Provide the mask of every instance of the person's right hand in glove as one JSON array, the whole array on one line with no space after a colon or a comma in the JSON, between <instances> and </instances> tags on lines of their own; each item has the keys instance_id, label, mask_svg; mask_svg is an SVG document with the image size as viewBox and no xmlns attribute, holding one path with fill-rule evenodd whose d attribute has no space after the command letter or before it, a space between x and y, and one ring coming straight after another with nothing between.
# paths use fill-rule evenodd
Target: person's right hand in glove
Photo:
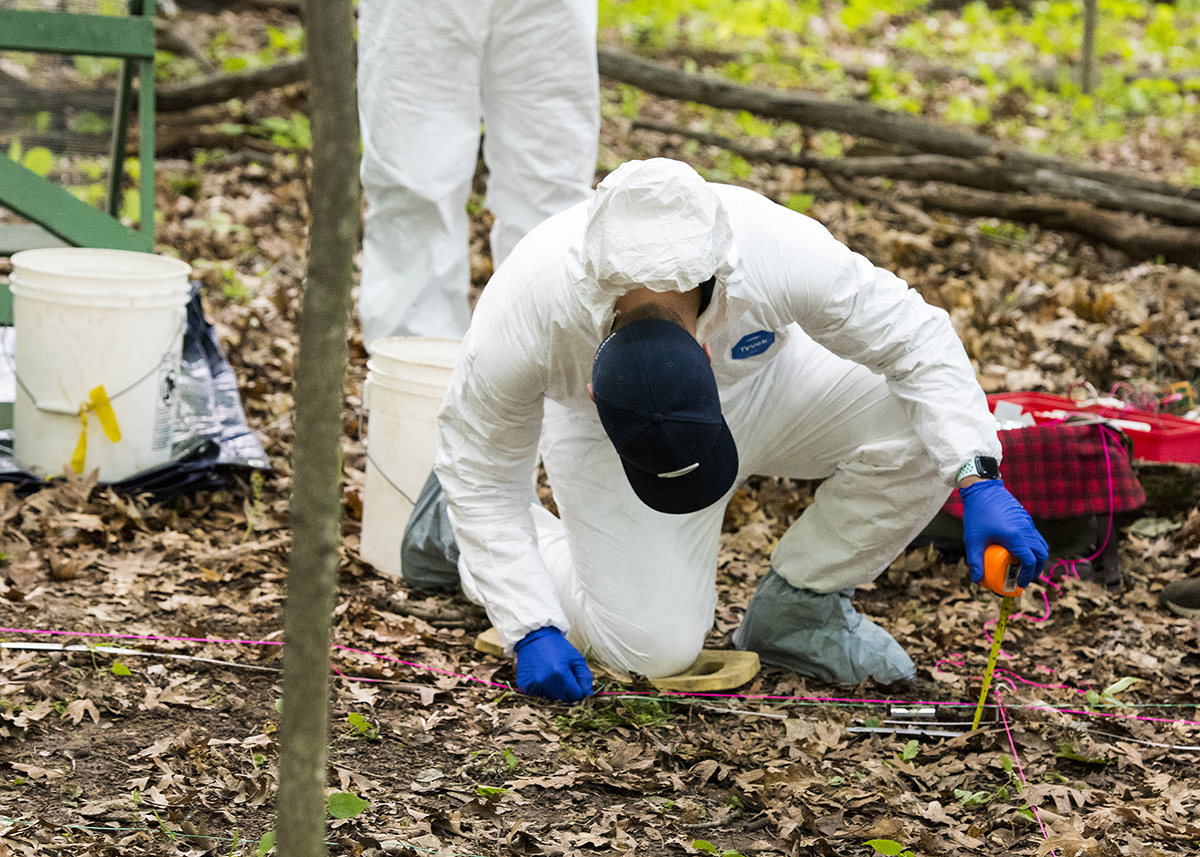
<instances>
[{"instance_id":1,"label":"person's right hand in glove","mask_svg":"<svg viewBox=\"0 0 1200 857\"><path fill-rule=\"evenodd\" d=\"M1041 572L1048 557L1048 545L1026 510L1005 487L1001 479L984 479L959 488L959 492L963 505L964 540L971 579L977 583L982 582L984 551L989 544L1000 544L1022 564L1017 583L1022 587L1028 586Z\"/></svg>"},{"instance_id":2,"label":"person's right hand in glove","mask_svg":"<svg viewBox=\"0 0 1200 857\"><path fill-rule=\"evenodd\" d=\"M515 645L517 687L523 693L560 701L575 702L592 694L593 677L584 657L565 637L561 631L553 627L544 627L531 632Z\"/></svg>"}]
</instances>

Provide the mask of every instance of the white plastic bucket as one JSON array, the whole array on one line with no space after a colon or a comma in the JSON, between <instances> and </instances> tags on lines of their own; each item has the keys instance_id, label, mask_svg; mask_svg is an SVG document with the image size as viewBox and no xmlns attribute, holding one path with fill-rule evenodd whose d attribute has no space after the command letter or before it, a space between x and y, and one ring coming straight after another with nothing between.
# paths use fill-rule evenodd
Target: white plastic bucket
<instances>
[{"instance_id":1,"label":"white plastic bucket","mask_svg":"<svg viewBox=\"0 0 1200 857\"><path fill-rule=\"evenodd\" d=\"M52 248L18 252L11 257L16 387L13 423L14 458L26 469L42 478L61 475L65 466L81 463L83 474L98 469L100 482L113 482L168 462L178 406L176 390L190 288L190 266L176 259L140 252L84 248ZM104 409L93 409L95 389L102 387L112 409L108 432L103 425ZM112 440L112 422L119 431L119 440Z\"/></svg>"},{"instance_id":2,"label":"white plastic bucket","mask_svg":"<svg viewBox=\"0 0 1200 857\"><path fill-rule=\"evenodd\" d=\"M363 397L364 409L369 411L367 458L363 498L360 556L382 573L399 576L401 539L415 502L432 469L436 450L437 428L436 420L459 350L459 340L418 337L395 337L373 341Z\"/></svg>"}]
</instances>

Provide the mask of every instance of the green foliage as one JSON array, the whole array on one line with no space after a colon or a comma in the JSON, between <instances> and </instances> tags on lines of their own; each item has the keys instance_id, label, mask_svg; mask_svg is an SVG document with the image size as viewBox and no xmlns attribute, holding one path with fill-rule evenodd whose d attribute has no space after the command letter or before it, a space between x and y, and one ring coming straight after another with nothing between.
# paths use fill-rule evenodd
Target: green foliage
<instances>
[{"instance_id":1,"label":"green foliage","mask_svg":"<svg viewBox=\"0 0 1200 857\"><path fill-rule=\"evenodd\" d=\"M648 697L632 697L630 698L599 701L594 698L573 709L569 715L556 718L556 725L561 731L582 730L607 731L624 726L631 727L663 728L670 723L670 706L667 701Z\"/></svg>"},{"instance_id":2,"label":"green foliage","mask_svg":"<svg viewBox=\"0 0 1200 857\"><path fill-rule=\"evenodd\" d=\"M982 233L1015 243L1024 245L1029 243L1028 231L1023 227L1008 221L1003 221L998 224L980 223L978 228Z\"/></svg>"},{"instance_id":3,"label":"green foliage","mask_svg":"<svg viewBox=\"0 0 1200 857\"><path fill-rule=\"evenodd\" d=\"M293 112L290 118L276 117L264 117L261 124L269 133L269 140L285 149L302 150L307 150L311 148L311 131L308 117L298 112Z\"/></svg>"},{"instance_id":4,"label":"green foliage","mask_svg":"<svg viewBox=\"0 0 1200 857\"><path fill-rule=\"evenodd\" d=\"M978 806L987 805L993 798L993 794L986 791L975 791L960 789L955 789L954 792L955 799L965 807Z\"/></svg>"},{"instance_id":5,"label":"green foliage","mask_svg":"<svg viewBox=\"0 0 1200 857\"><path fill-rule=\"evenodd\" d=\"M887 855L887 857L915 857L914 852L907 850L899 843L889 839L873 839L865 843L873 848L878 854Z\"/></svg>"},{"instance_id":6,"label":"green foliage","mask_svg":"<svg viewBox=\"0 0 1200 857\"><path fill-rule=\"evenodd\" d=\"M275 830L269 830L261 838L255 850L256 857L264 857L274 847L275 839Z\"/></svg>"},{"instance_id":7,"label":"green foliage","mask_svg":"<svg viewBox=\"0 0 1200 857\"><path fill-rule=\"evenodd\" d=\"M815 201L815 197L811 194L791 194L784 202L785 206L794 211L805 214L810 210Z\"/></svg>"},{"instance_id":8,"label":"green foliage","mask_svg":"<svg viewBox=\"0 0 1200 857\"><path fill-rule=\"evenodd\" d=\"M376 742L380 741L380 737L377 727L367 719L356 712L352 712L347 717L349 728L348 734L354 737L360 737L372 742Z\"/></svg>"},{"instance_id":9,"label":"green foliage","mask_svg":"<svg viewBox=\"0 0 1200 857\"><path fill-rule=\"evenodd\" d=\"M629 41L654 46L686 43L707 47L719 47L735 41L763 42L778 33L804 31L809 18L820 9L816 0L803 0L793 3L782 0L600 0L598 5L600 30L614 29Z\"/></svg>"},{"instance_id":10,"label":"green foliage","mask_svg":"<svg viewBox=\"0 0 1200 857\"><path fill-rule=\"evenodd\" d=\"M956 95L950 99L945 108L944 121L948 124L969 125L974 126L986 124L991 118L990 108L985 104L978 104L970 97L966 95Z\"/></svg>"},{"instance_id":11,"label":"green foliage","mask_svg":"<svg viewBox=\"0 0 1200 857\"><path fill-rule=\"evenodd\" d=\"M706 852L723 857L744 857L741 852L731 849L718 850L711 842L704 840L694 840L691 844L694 849Z\"/></svg>"},{"instance_id":12,"label":"green foliage","mask_svg":"<svg viewBox=\"0 0 1200 857\"><path fill-rule=\"evenodd\" d=\"M234 265L230 263L199 258L191 263L193 268L206 284L219 286L225 299L233 303L244 304L248 302L251 296L250 290L241 279ZM248 531L252 524L248 522Z\"/></svg>"},{"instance_id":13,"label":"green foliage","mask_svg":"<svg viewBox=\"0 0 1200 857\"><path fill-rule=\"evenodd\" d=\"M54 157L48 148L40 147L34 147L24 154L20 161L27 169L44 178L50 173L54 165Z\"/></svg>"},{"instance_id":14,"label":"green foliage","mask_svg":"<svg viewBox=\"0 0 1200 857\"><path fill-rule=\"evenodd\" d=\"M356 817L371 803L351 793L341 792L336 792L329 795L327 802L328 812L332 818L341 819Z\"/></svg>"},{"instance_id":15,"label":"green foliage","mask_svg":"<svg viewBox=\"0 0 1200 857\"><path fill-rule=\"evenodd\" d=\"M911 739L905 745L898 755L899 760L906 763L915 759L919 752L919 742L915 739Z\"/></svg>"},{"instance_id":16,"label":"green foliage","mask_svg":"<svg viewBox=\"0 0 1200 857\"><path fill-rule=\"evenodd\" d=\"M1129 689L1139 679L1131 677L1125 677L1113 683L1100 692L1089 690L1086 695L1087 706L1094 708L1115 707L1128 707L1128 704L1116 698L1117 694Z\"/></svg>"},{"instance_id":17,"label":"green foliage","mask_svg":"<svg viewBox=\"0 0 1200 857\"><path fill-rule=\"evenodd\" d=\"M223 55L231 40L229 34L221 33L212 39L210 47L223 70L232 73L267 66L282 60L295 57L303 53L305 46L304 32L302 27L294 27L285 30L268 25L266 29L267 45L259 50L248 54Z\"/></svg>"},{"instance_id":18,"label":"green foliage","mask_svg":"<svg viewBox=\"0 0 1200 857\"><path fill-rule=\"evenodd\" d=\"M128 667L121 662L114 660L114 661L111 667L111 671L114 675L123 676L133 675L132 674Z\"/></svg>"},{"instance_id":19,"label":"green foliage","mask_svg":"<svg viewBox=\"0 0 1200 857\"><path fill-rule=\"evenodd\" d=\"M1084 764L1106 766L1115 764L1115 760L1111 757L1090 757L1080 753L1075 750L1073 742L1067 741L1061 742L1059 752L1055 755L1059 758Z\"/></svg>"}]
</instances>

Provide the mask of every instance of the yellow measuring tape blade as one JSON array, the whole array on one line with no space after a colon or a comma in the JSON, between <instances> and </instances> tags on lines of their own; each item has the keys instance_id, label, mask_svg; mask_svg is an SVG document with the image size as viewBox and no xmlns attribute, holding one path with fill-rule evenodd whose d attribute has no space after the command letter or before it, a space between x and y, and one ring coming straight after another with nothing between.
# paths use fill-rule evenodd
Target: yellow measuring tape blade
<instances>
[{"instance_id":1,"label":"yellow measuring tape blade","mask_svg":"<svg viewBox=\"0 0 1200 857\"><path fill-rule=\"evenodd\" d=\"M114 443L120 441L121 435L115 413L103 385L99 385L90 391L88 402L80 405L81 433L75 449L70 460L71 467L77 473L83 472L87 448L87 411L94 411L107 438Z\"/></svg>"},{"instance_id":2,"label":"yellow measuring tape blade","mask_svg":"<svg viewBox=\"0 0 1200 857\"><path fill-rule=\"evenodd\" d=\"M1005 596L1002 600L999 617L996 628L989 658L983 679L983 683L971 730L978 729L984 705L996 665L1008 619L1012 609L1014 600L1014 596Z\"/></svg>"}]
</instances>

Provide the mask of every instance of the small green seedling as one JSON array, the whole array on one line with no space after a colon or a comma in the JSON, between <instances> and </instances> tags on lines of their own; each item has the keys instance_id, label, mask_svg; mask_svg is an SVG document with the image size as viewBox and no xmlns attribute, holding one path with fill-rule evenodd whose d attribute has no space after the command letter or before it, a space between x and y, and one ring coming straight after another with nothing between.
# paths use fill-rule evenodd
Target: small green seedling
<instances>
[{"instance_id":1,"label":"small green seedling","mask_svg":"<svg viewBox=\"0 0 1200 857\"><path fill-rule=\"evenodd\" d=\"M377 727L360 714L353 712L348 715L347 719L350 727L349 734L356 737L361 737L369 741L376 742L380 740L380 736Z\"/></svg>"},{"instance_id":2,"label":"small green seedling","mask_svg":"<svg viewBox=\"0 0 1200 857\"><path fill-rule=\"evenodd\" d=\"M719 857L745 857L739 852L732 849L719 850L712 843L705 840L694 840L691 846L695 849L713 854Z\"/></svg>"},{"instance_id":3,"label":"small green seedling","mask_svg":"<svg viewBox=\"0 0 1200 857\"><path fill-rule=\"evenodd\" d=\"M1117 694L1129 689L1139 679L1132 677L1125 677L1113 683L1099 693L1093 690L1089 690L1086 695L1086 702L1089 707L1128 707L1128 704L1116 698Z\"/></svg>"},{"instance_id":4,"label":"small green seedling","mask_svg":"<svg viewBox=\"0 0 1200 857\"><path fill-rule=\"evenodd\" d=\"M993 794L986 791L973 791L962 789L954 789L955 798L965 807L986 805L992 800Z\"/></svg>"},{"instance_id":5,"label":"small green seedling","mask_svg":"<svg viewBox=\"0 0 1200 857\"><path fill-rule=\"evenodd\" d=\"M907 763L912 761L917 755L919 751L919 743L915 738L908 741L898 755L900 761Z\"/></svg>"}]
</instances>

